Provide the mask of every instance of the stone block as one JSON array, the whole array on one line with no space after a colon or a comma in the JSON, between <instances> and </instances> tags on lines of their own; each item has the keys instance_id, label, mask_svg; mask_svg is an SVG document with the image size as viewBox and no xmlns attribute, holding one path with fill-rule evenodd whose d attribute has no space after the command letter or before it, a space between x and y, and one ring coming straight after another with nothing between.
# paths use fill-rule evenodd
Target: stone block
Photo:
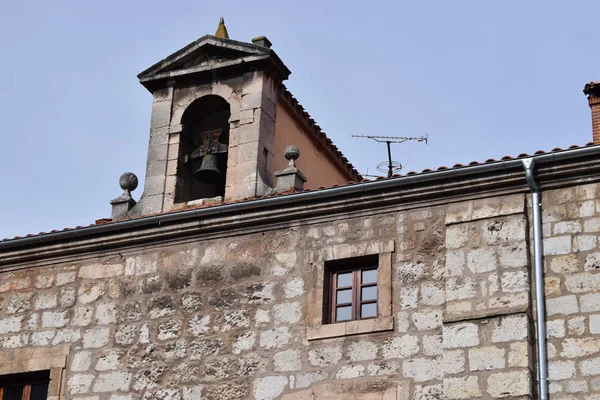
<instances>
[{"instance_id":1,"label":"stone block","mask_svg":"<svg viewBox=\"0 0 600 400\"><path fill-rule=\"evenodd\" d=\"M378 351L378 347L375 343L368 341L360 341L351 343L348 347L347 353L347 357L350 362L364 361L376 359Z\"/></svg>"},{"instance_id":2,"label":"stone block","mask_svg":"<svg viewBox=\"0 0 600 400\"><path fill-rule=\"evenodd\" d=\"M443 284L437 284L428 283L421 285L421 304L427 306L437 306L442 305L445 301L445 289Z\"/></svg>"},{"instance_id":3,"label":"stone block","mask_svg":"<svg viewBox=\"0 0 600 400\"><path fill-rule=\"evenodd\" d=\"M336 379L350 379L357 378L364 375L365 367L362 365L352 365L350 366L342 366L336 375Z\"/></svg>"},{"instance_id":4,"label":"stone block","mask_svg":"<svg viewBox=\"0 0 600 400\"><path fill-rule=\"evenodd\" d=\"M600 290L600 273L580 273L576 274L569 275L565 277L565 286L569 292L574 293L582 293Z\"/></svg>"},{"instance_id":5,"label":"stone block","mask_svg":"<svg viewBox=\"0 0 600 400\"><path fill-rule=\"evenodd\" d=\"M171 113L172 101L160 101L158 102L154 102L152 106L151 123L151 128L152 130L163 127L169 126L171 118Z\"/></svg>"},{"instance_id":6,"label":"stone block","mask_svg":"<svg viewBox=\"0 0 600 400\"><path fill-rule=\"evenodd\" d=\"M474 274L485 272L494 271L497 267L497 263L496 256L495 252L493 248L486 247L472 250L467 253L467 265L470 271Z\"/></svg>"},{"instance_id":7,"label":"stone block","mask_svg":"<svg viewBox=\"0 0 600 400\"><path fill-rule=\"evenodd\" d=\"M586 319L583 315L579 317L575 317L568 320L567 323L568 334L571 336L579 336L584 334L586 330Z\"/></svg>"},{"instance_id":8,"label":"stone block","mask_svg":"<svg viewBox=\"0 0 600 400\"><path fill-rule=\"evenodd\" d=\"M308 360L310 365L318 367L329 367L338 364L342 357L341 346L333 345L335 346L327 346L311 349L308 354Z\"/></svg>"},{"instance_id":9,"label":"stone block","mask_svg":"<svg viewBox=\"0 0 600 400\"><path fill-rule=\"evenodd\" d=\"M442 355L443 351L443 341L441 333L440 335L429 335L423 336L422 341L423 354L430 356L438 356Z\"/></svg>"},{"instance_id":10,"label":"stone block","mask_svg":"<svg viewBox=\"0 0 600 400\"><path fill-rule=\"evenodd\" d=\"M527 316L523 314L513 315L497 318L495 319L492 334L492 342L495 343L523 340L527 338L529 326Z\"/></svg>"},{"instance_id":11,"label":"stone block","mask_svg":"<svg viewBox=\"0 0 600 400\"><path fill-rule=\"evenodd\" d=\"M128 392L132 376L132 374L128 372L121 372L115 371L113 372L100 374L96 379L93 387L93 391L98 393L102 393L119 391Z\"/></svg>"},{"instance_id":12,"label":"stone block","mask_svg":"<svg viewBox=\"0 0 600 400\"><path fill-rule=\"evenodd\" d=\"M57 274L56 277L56 286L62 286L75 282L76 276L76 272L72 271L68 271L70 272L62 272Z\"/></svg>"},{"instance_id":13,"label":"stone block","mask_svg":"<svg viewBox=\"0 0 600 400\"><path fill-rule=\"evenodd\" d=\"M595 215L596 213L596 202L593 200L587 200L589 201L584 201L580 203L578 217L580 218L591 217Z\"/></svg>"},{"instance_id":14,"label":"stone block","mask_svg":"<svg viewBox=\"0 0 600 400\"><path fill-rule=\"evenodd\" d=\"M494 245L503 244L510 242L524 241L526 236L525 223L525 219L521 217L508 217L510 218L497 219L486 221L484 221L482 225L483 239L489 245Z\"/></svg>"},{"instance_id":15,"label":"stone block","mask_svg":"<svg viewBox=\"0 0 600 400\"><path fill-rule=\"evenodd\" d=\"M479 335L479 328L476 324L468 322L463 323L445 324L443 327L443 347L446 349L460 348L476 346L480 344Z\"/></svg>"},{"instance_id":16,"label":"stone block","mask_svg":"<svg viewBox=\"0 0 600 400\"><path fill-rule=\"evenodd\" d=\"M328 374L323 371L317 371L313 372L301 373L296 375L295 383L295 387L300 389L301 388L305 388L310 386L314 383L326 380L328 378Z\"/></svg>"},{"instance_id":17,"label":"stone block","mask_svg":"<svg viewBox=\"0 0 600 400\"><path fill-rule=\"evenodd\" d=\"M86 331L83 335L83 348L100 348L108 344L110 340L110 329L106 327L100 328L94 328Z\"/></svg>"},{"instance_id":18,"label":"stone block","mask_svg":"<svg viewBox=\"0 0 600 400\"><path fill-rule=\"evenodd\" d=\"M468 351L469 365L471 371L485 371L505 368L506 360L505 353L505 349L492 346L488 347L483 347L471 349Z\"/></svg>"},{"instance_id":19,"label":"stone block","mask_svg":"<svg viewBox=\"0 0 600 400\"><path fill-rule=\"evenodd\" d=\"M74 305L75 304L76 296L75 288L71 287L63 287L60 292L60 294L59 303L61 307L70 307Z\"/></svg>"},{"instance_id":20,"label":"stone block","mask_svg":"<svg viewBox=\"0 0 600 400\"><path fill-rule=\"evenodd\" d=\"M416 336L408 335L402 335L404 336L394 337L389 339L384 342L382 348L382 354L384 359L405 358L410 356L415 355L419 352L420 348L418 339Z\"/></svg>"},{"instance_id":21,"label":"stone block","mask_svg":"<svg viewBox=\"0 0 600 400\"><path fill-rule=\"evenodd\" d=\"M440 328L442 325L442 314L441 310L429 310L427 311L417 311L412 314L412 320L416 328L420 331L425 331Z\"/></svg>"},{"instance_id":22,"label":"stone block","mask_svg":"<svg viewBox=\"0 0 600 400\"><path fill-rule=\"evenodd\" d=\"M402 367L404 377L413 379L416 382L424 382L438 380L442 378L442 369L441 362L437 359L416 358L418 359L414 359L404 360Z\"/></svg>"},{"instance_id":23,"label":"stone block","mask_svg":"<svg viewBox=\"0 0 600 400\"><path fill-rule=\"evenodd\" d=\"M547 338L551 339L554 338L561 338L565 336L566 332L565 325L565 321L561 319L548 321L547 320L546 329Z\"/></svg>"},{"instance_id":24,"label":"stone block","mask_svg":"<svg viewBox=\"0 0 600 400\"><path fill-rule=\"evenodd\" d=\"M513 271L509 272L505 272L501 274L502 291L505 292L510 293L526 291L529 289L529 277L527 271Z\"/></svg>"},{"instance_id":25,"label":"stone block","mask_svg":"<svg viewBox=\"0 0 600 400\"><path fill-rule=\"evenodd\" d=\"M38 275L37 277L36 275L34 286L38 289L43 289L52 287L54 280L54 276L52 275Z\"/></svg>"},{"instance_id":26,"label":"stone block","mask_svg":"<svg viewBox=\"0 0 600 400\"><path fill-rule=\"evenodd\" d=\"M47 328L61 328L67 325L70 317L70 314L68 310L63 311L49 312L42 312L42 327Z\"/></svg>"},{"instance_id":27,"label":"stone block","mask_svg":"<svg viewBox=\"0 0 600 400\"><path fill-rule=\"evenodd\" d=\"M590 218L585 220L584 221L583 231L586 232L591 233L600 232L600 220L599 216L594 218Z\"/></svg>"},{"instance_id":28,"label":"stone block","mask_svg":"<svg viewBox=\"0 0 600 400\"><path fill-rule=\"evenodd\" d=\"M393 375L397 374L400 368L400 363L396 361L390 361L386 362L375 362L368 365L367 369L367 373L371 376L384 376Z\"/></svg>"},{"instance_id":29,"label":"stone block","mask_svg":"<svg viewBox=\"0 0 600 400\"><path fill-rule=\"evenodd\" d=\"M582 228L581 224L577 221L559 221L554 224L553 235L569 234L573 234L582 232Z\"/></svg>"},{"instance_id":30,"label":"stone block","mask_svg":"<svg viewBox=\"0 0 600 400\"><path fill-rule=\"evenodd\" d=\"M301 277L297 277L286 283L283 285L284 291L284 297L288 299L293 298L300 296L304 294L306 290L305 281Z\"/></svg>"},{"instance_id":31,"label":"stone block","mask_svg":"<svg viewBox=\"0 0 600 400\"><path fill-rule=\"evenodd\" d=\"M71 370L77 372L83 372L88 371L91 365L92 361L92 353L88 351L80 351L73 356L71 363Z\"/></svg>"},{"instance_id":32,"label":"stone block","mask_svg":"<svg viewBox=\"0 0 600 400\"><path fill-rule=\"evenodd\" d=\"M543 251L545 256L567 254L571 253L571 236L560 236L556 237L551 237L543 239Z\"/></svg>"},{"instance_id":33,"label":"stone block","mask_svg":"<svg viewBox=\"0 0 600 400\"><path fill-rule=\"evenodd\" d=\"M465 376L467 377L448 378L444 378L443 386L444 399L464 399L481 398L482 394L479 385L479 381L477 376Z\"/></svg>"},{"instance_id":34,"label":"stone block","mask_svg":"<svg viewBox=\"0 0 600 400\"><path fill-rule=\"evenodd\" d=\"M82 266L79 270L79 277L83 279L101 279L113 277L123 275L124 271L124 264L110 264L104 265L95 263Z\"/></svg>"},{"instance_id":35,"label":"stone block","mask_svg":"<svg viewBox=\"0 0 600 400\"><path fill-rule=\"evenodd\" d=\"M474 278L468 276L461 278L450 278L446 280L446 300L448 301L461 300L475 298L476 294L476 282Z\"/></svg>"},{"instance_id":36,"label":"stone block","mask_svg":"<svg viewBox=\"0 0 600 400\"><path fill-rule=\"evenodd\" d=\"M288 378L284 376L267 376L255 380L253 386L253 395L256 400L273 400L279 397L288 385Z\"/></svg>"},{"instance_id":37,"label":"stone block","mask_svg":"<svg viewBox=\"0 0 600 400\"><path fill-rule=\"evenodd\" d=\"M446 277L462 276L464 272L464 268L466 264L466 259L465 254L463 250L455 250L446 252L445 273Z\"/></svg>"},{"instance_id":38,"label":"stone block","mask_svg":"<svg viewBox=\"0 0 600 400\"><path fill-rule=\"evenodd\" d=\"M105 294L106 290L106 282L96 282L98 283L90 282L81 284L78 291L78 301L83 304L91 303L95 301Z\"/></svg>"},{"instance_id":39,"label":"stone block","mask_svg":"<svg viewBox=\"0 0 600 400\"><path fill-rule=\"evenodd\" d=\"M529 363L529 356L530 350L528 342L516 342L510 344L508 355L508 367L528 367Z\"/></svg>"},{"instance_id":40,"label":"stone block","mask_svg":"<svg viewBox=\"0 0 600 400\"><path fill-rule=\"evenodd\" d=\"M302 312L301 307L299 302L295 302L291 303L286 303L278 304L273 307L273 314L274 320L276 324L292 324L296 323L300 320L302 316Z\"/></svg>"},{"instance_id":41,"label":"stone block","mask_svg":"<svg viewBox=\"0 0 600 400\"><path fill-rule=\"evenodd\" d=\"M586 271L592 271L599 270L600 268L600 253L596 252L597 253L592 253L587 255L585 260L584 269Z\"/></svg>"},{"instance_id":42,"label":"stone block","mask_svg":"<svg viewBox=\"0 0 600 400\"><path fill-rule=\"evenodd\" d=\"M473 210L473 202L463 202L449 205L446 211L445 223L450 224L470 221L473 218L471 218Z\"/></svg>"},{"instance_id":43,"label":"stone block","mask_svg":"<svg viewBox=\"0 0 600 400\"><path fill-rule=\"evenodd\" d=\"M591 358L583 360L584 361L579 362L579 367L582 376L595 376L600 375L600 356L595 358Z\"/></svg>"},{"instance_id":44,"label":"stone block","mask_svg":"<svg viewBox=\"0 0 600 400\"><path fill-rule=\"evenodd\" d=\"M557 277L545 277L544 279L545 289L545 293L547 297L553 297L561 294L561 279Z\"/></svg>"},{"instance_id":45,"label":"stone block","mask_svg":"<svg viewBox=\"0 0 600 400\"><path fill-rule=\"evenodd\" d=\"M567 386L566 391L569 393L583 393L588 391L588 385L586 381L576 381L572 380L572 381L567 382Z\"/></svg>"},{"instance_id":46,"label":"stone block","mask_svg":"<svg viewBox=\"0 0 600 400\"><path fill-rule=\"evenodd\" d=\"M259 341L260 347L266 349L281 348L288 344L291 339L291 335L288 327L280 327L261 332Z\"/></svg>"},{"instance_id":47,"label":"stone block","mask_svg":"<svg viewBox=\"0 0 600 400\"><path fill-rule=\"evenodd\" d=\"M567 358L572 358L587 357L591 355L596 354L600 352L600 339L593 337L577 339L579 338L567 338L562 341L562 349L561 356Z\"/></svg>"},{"instance_id":48,"label":"stone block","mask_svg":"<svg viewBox=\"0 0 600 400\"><path fill-rule=\"evenodd\" d=\"M506 268L515 268L524 267L528 265L527 249L525 241L514 244L504 245L498 246L498 256L500 265Z\"/></svg>"},{"instance_id":49,"label":"stone block","mask_svg":"<svg viewBox=\"0 0 600 400\"><path fill-rule=\"evenodd\" d=\"M487 380L487 392L494 398L524 396L531 395L530 373L526 370L520 371L491 373Z\"/></svg>"},{"instance_id":50,"label":"stone block","mask_svg":"<svg viewBox=\"0 0 600 400\"><path fill-rule=\"evenodd\" d=\"M563 296L549 299L546 300L546 310L548 316L557 315L568 315L573 314L579 312L579 308L577 303L577 299L575 295L567 295Z\"/></svg>"},{"instance_id":51,"label":"stone block","mask_svg":"<svg viewBox=\"0 0 600 400\"><path fill-rule=\"evenodd\" d=\"M593 312L600 311L600 293L589 293L591 294L580 295L581 312Z\"/></svg>"},{"instance_id":52,"label":"stone block","mask_svg":"<svg viewBox=\"0 0 600 400\"><path fill-rule=\"evenodd\" d=\"M101 352L98 356L98 360L95 367L95 371L103 371L116 370L121 368L122 364L121 359L123 355L123 351L115 349L109 349Z\"/></svg>"},{"instance_id":53,"label":"stone block","mask_svg":"<svg viewBox=\"0 0 600 400\"><path fill-rule=\"evenodd\" d=\"M550 259L550 269L557 274L567 274L579 271L579 262L577 256L573 254L569 254L569 255L554 257Z\"/></svg>"},{"instance_id":54,"label":"stone block","mask_svg":"<svg viewBox=\"0 0 600 400\"><path fill-rule=\"evenodd\" d=\"M594 250L597 246L597 237L594 235L579 235L574 237L573 242L573 252L584 252Z\"/></svg>"},{"instance_id":55,"label":"stone block","mask_svg":"<svg viewBox=\"0 0 600 400\"><path fill-rule=\"evenodd\" d=\"M443 370L444 374L449 374L449 375L461 373L465 371L465 352L462 350L444 350L442 359L443 365Z\"/></svg>"},{"instance_id":56,"label":"stone block","mask_svg":"<svg viewBox=\"0 0 600 400\"><path fill-rule=\"evenodd\" d=\"M84 394L88 393L92 382L94 378L94 375L88 374L74 374L68 379L67 386L68 391L71 395L80 394Z\"/></svg>"},{"instance_id":57,"label":"stone block","mask_svg":"<svg viewBox=\"0 0 600 400\"><path fill-rule=\"evenodd\" d=\"M53 346L61 343L74 343L78 341L81 337L79 329L62 329L57 332L52 342Z\"/></svg>"},{"instance_id":58,"label":"stone block","mask_svg":"<svg viewBox=\"0 0 600 400\"><path fill-rule=\"evenodd\" d=\"M275 367L275 371L281 372L300 371L302 367L302 364L300 360L300 351L298 350L290 349L276 353L273 357L273 363Z\"/></svg>"},{"instance_id":59,"label":"stone block","mask_svg":"<svg viewBox=\"0 0 600 400\"><path fill-rule=\"evenodd\" d=\"M452 225L446 228L446 249L459 249L464 247L467 243L469 239L469 224L459 224L457 225Z\"/></svg>"},{"instance_id":60,"label":"stone block","mask_svg":"<svg viewBox=\"0 0 600 400\"><path fill-rule=\"evenodd\" d=\"M34 293L32 292L25 292L23 293L17 293L11 296L7 307L6 308L6 313L11 314L18 313L28 311L32 308L32 300ZM37 299L36 302L37 305Z\"/></svg>"}]
</instances>

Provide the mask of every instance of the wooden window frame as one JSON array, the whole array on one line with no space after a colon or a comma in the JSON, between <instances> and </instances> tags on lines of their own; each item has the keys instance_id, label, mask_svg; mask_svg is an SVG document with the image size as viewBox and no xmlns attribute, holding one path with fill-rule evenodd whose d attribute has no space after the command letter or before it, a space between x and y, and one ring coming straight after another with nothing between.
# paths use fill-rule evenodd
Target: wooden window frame
<instances>
[{"instance_id":1,"label":"wooden window frame","mask_svg":"<svg viewBox=\"0 0 600 400\"><path fill-rule=\"evenodd\" d=\"M31 400L31 394L32 386L38 384L46 384L46 393L48 393L50 385L50 378L51 370L44 370L42 371L29 372L1 375L0 376L0 400L4 398L5 389L11 387L23 387L21 400Z\"/></svg>"},{"instance_id":2,"label":"wooden window frame","mask_svg":"<svg viewBox=\"0 0 600 400\"><path fill-rule=\"evenodd\" d=\"M377 307L379 292L378 282L362 284L362 272L375 270L379 276L378 255L368 255L370 256L357 257L349 259L337 260L326 263L326 270L328 281L326 289L328 292L328 308L324 314L324 324L328 324L377 318ZM352 306L351 319L338 321L336 319L336 313L337 307ZM337 304L337 294L338 290L348 290L352 290L352 297L350 303ZM352 282L351 286L337 287L337 280L338 274L352 273ZM362 301L362 290L366 287L377 287L377 294L374 299ZM376 311L375 315L367 317L362 317L361 312L363 304L376 304Z\"/></svg>"},{"instance_id":3,"label":"wooden window frame","mask_svg":"<svg viewBox=\"0 0 600 400\"><path fill-rule=\"evenodd\" d=\"M311 272L307 276L306 319L306 337L309 341L353 335L394 330L394 323L392 297L392 255L394 251L395 244L393 240L387 241L367 241L349 244L338 244L326 247L318 250L308 251L304 258L311 267ZM332 267L339 266L343 268L339 263L364 256L370 256L377 257L377 318L372 318L332 323L328 323L329 309L330 305L329 298L330 294L329 287L330 277L325 266Z\"/></svg>"}]
</instances>

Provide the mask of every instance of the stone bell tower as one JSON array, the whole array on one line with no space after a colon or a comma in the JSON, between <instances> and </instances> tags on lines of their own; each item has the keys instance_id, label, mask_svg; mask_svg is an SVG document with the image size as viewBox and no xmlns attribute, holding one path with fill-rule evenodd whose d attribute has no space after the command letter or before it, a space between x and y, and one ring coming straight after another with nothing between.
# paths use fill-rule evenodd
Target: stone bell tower
<instances>
[{"instance_id":1,"label":"stone bell tower","mask_svg":"<svg viewBox=\"0 0 600 400\"><path fill-rule=\"evenodd\" d=\"M131 210L130 215L144 215L168 211L192 203L240 199L261 196L274 186L272 179L274 175L273 158L278 87L291 73L271 48L268 38L260 37L249 43L230 40L222 18L215 35L206 35L155 64L138 75L140 81L153 95L150 135L144 190L140 200Z\"/></svg>"}]
</instances>

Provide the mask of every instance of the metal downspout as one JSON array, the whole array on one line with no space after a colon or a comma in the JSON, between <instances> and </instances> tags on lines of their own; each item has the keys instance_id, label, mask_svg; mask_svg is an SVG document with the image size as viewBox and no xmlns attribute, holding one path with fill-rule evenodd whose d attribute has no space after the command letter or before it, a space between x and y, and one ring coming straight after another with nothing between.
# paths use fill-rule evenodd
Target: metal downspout
<instances>
[{"instance_id":1,"label":"metal downspout","mask_svg":"<svg viewBox=\"0 0 600 400\"><path fill-rule=\"evenodd\" d=\"M546 341L545 297L543 271L542 227L541 218L541 208L540 191L535 181L533 171L535 162L533 158L528 158L522 160L526 175L527 182L532 194L533 235L534 243L534 260L535 282L536 315L537 323L536 327L537 337L538 378L539 390L539 398L542 400L548 400L547 346Z\"/></svg>"}]
</instances>

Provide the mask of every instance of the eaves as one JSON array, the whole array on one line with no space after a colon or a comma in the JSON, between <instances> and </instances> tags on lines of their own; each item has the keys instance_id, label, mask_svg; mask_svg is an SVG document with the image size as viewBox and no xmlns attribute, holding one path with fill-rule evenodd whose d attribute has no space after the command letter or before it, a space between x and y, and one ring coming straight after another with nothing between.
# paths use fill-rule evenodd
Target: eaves
<instances>
[{"instance_id":1,"label":"eaves","mask_svg":"<svg viewBox=\"0 0 600 400\"><path fill-rule=\"evenodd\" d=\"M179 211L98 225L4 241L0 243L0 267L89 252L167 242L184 238L198 240L253 231L269 230L292 224L313 223L320 220L329 220L355 213L411 208L463 200L468 197L482 197L519 192L526 193L527 189L521 157L491 163L427 172L413 175L264 198L204 208ZM598 181L600 177L600 146L596 145L531 156L537 165L536 177L543 190L558 187Z\"/></svg>"}]
</instances>

